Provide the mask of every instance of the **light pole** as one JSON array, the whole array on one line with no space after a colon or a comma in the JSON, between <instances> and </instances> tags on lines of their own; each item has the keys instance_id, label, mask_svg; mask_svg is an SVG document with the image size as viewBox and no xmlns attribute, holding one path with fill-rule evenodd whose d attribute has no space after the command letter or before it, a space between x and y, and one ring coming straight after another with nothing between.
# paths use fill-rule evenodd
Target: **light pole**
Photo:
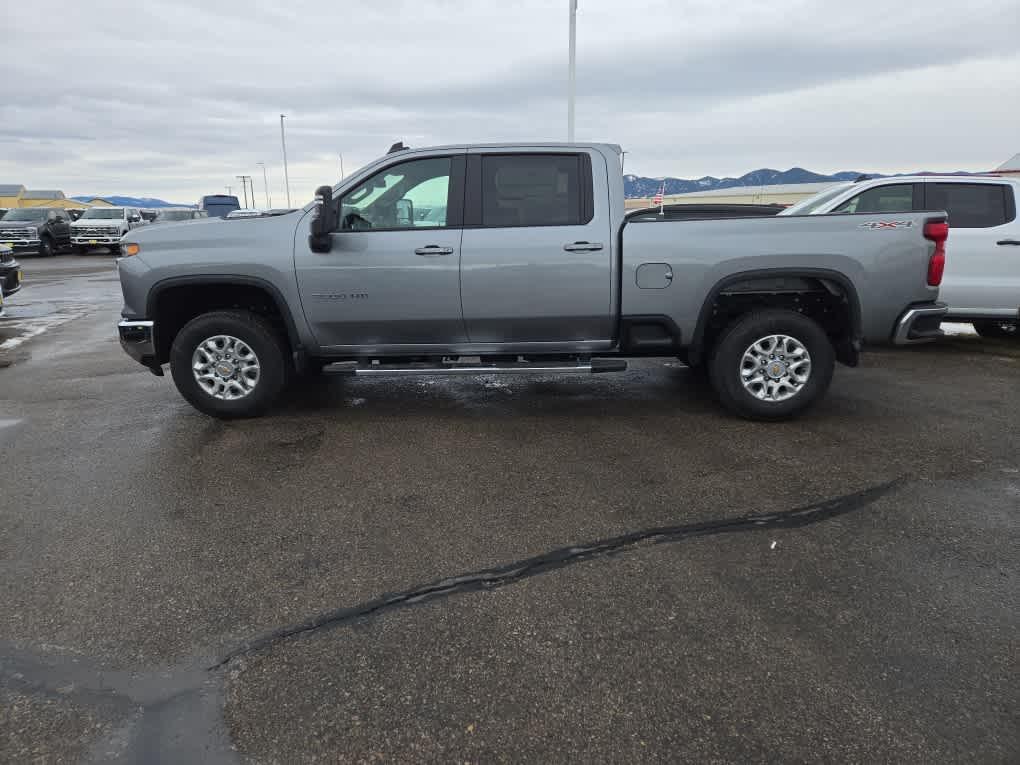
<instances>
[{"instance_id":1,"label":"light pole","mask_svg":"<svg viewBox=\"0 0 1020 765\"><path fill-rule=\"evenodd\" d=\"M235 177L242 181L243 196L244 194L245 209L248 209L248 205L247 184L251 181L251 177L247 175L240 175ZM252 202L254 205L254 190L252 186Z\"/></svg>"},{"instance_id":2,"label":"light pole","mask_svg":"<svg viewBox=\"0 0 1020 765\"><path fill-rule=\"evenodd\" d=\"M287 161L284 126L284 122L285 114L280 114L281 138L285 177L285 181L288 209L291 205L289 183L289 174Z\"/></svg>"},{"instance_id":3,"label":"light pole","mask_svg":"<svg viewBox=\"0 0 1020 765\"><path fill-rule=\"evenodd\" d=\"M571 144L575 139L575 88L576 66L576 24L577 0L568 0L569 10L568 92L567 119L567 139Z\"/></svg>"},{"instance_id":4,"label":"light pole","mask_svg":"<svg viewBox=\"0 0 1020 765\"><path fill-rule=\"evenodd\" d=\"M262 167L264 179L264 188L266 200L267 209L272 208L271 199L268 189L267 169L264 162L257 162L256 164Z\"/></svg>"},{"instance_id":5,"label":"light pole","mask_svg":"<svg viewBox=\"0 0 1020 765\"><path fill-rule=\"evenodd\" d=\"M340 180L342 181L345 175L344 171L343 162L343 154L341 153L339 154L339 158Z\"/></svg>"},{"instance_id":6,"label":"light pole","mask_svg":"<svg viewBox=\"0 0 1020 765\"><path fill-rule=\"evenodd\" d=\"M230 185L225 186L228 196L232 195L232 186Z\"/></svg>"}]
</instances>

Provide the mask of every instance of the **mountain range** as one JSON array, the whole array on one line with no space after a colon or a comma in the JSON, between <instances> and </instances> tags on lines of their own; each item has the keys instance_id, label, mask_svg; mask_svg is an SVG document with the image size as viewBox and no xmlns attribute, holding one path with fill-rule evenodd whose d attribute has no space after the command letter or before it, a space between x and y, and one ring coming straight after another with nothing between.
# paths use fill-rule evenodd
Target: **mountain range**
<instances>
[{"instance_id":1,"label":"mountain range","mask_svg":"<svg viewBox=\"0 0 1020 765\"><path fill-rule=\"evenodd\" d=\"M80 195L71 198L77 201L87 201L98 198L104 199L112 205L119 206L147 208L145 209L168 207L195 207L193 203L184 204L168 202L157 198L121 196Z\"/></svg>"},{"instance_id":2,"label":"mountain range","mask_svg":"<svg viewBox=\"0 0 1020 765\"><path fill-rule=\"evenodd\" d=\"M735 178L731 177L718 178L710 176L694 179L668 178L652 178L629 174L624 176L625 196L629 198L642 198L653 197L665 182L665 195L671 195L728 188L768 186L772 185L823 182L837 182L854 180L862 174L857 171L845 171L827 175L817 173L797 167L784 171L767 168L757 169ZM872 177L882 177L876 174Z\"/></svg>"}]
</instances>

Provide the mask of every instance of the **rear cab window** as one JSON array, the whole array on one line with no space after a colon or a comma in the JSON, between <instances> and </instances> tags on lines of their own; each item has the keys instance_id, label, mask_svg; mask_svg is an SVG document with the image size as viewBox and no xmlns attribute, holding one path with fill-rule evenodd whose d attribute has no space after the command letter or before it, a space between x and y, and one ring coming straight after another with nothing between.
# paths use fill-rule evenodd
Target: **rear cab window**
<instances>
[{"instance_id":1,"label":"rear cab window","mask_svg":"<svg viewBox=\"0 0 1020 765\"><path fill-rule=\"evenodd\" d=\"M1015 201L1012 188L1006 184L996 183L945 183L935 182L926 184L926 210L944 210L948 213L950 228L988 228L1003 225L1016 218Z\"/></svg>"},{"instance_id":2,"label":"rear cab window","mask_svg":"<svg viewBox=\"0 0 1020 765\"><path fill-rule=\"evenodd\" d=\"M590 157L586 154L539 153L491 154L469 157L468 174L468 194L464 224L488 228L560 226L573 226L588 224L594 217L594 196Z\"/></svg>"}]
</instances>

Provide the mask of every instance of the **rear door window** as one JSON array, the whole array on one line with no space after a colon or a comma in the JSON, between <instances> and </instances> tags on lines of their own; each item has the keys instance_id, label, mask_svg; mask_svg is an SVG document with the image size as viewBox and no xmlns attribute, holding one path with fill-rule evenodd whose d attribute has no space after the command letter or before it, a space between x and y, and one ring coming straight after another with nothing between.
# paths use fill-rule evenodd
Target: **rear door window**
<instances>
[{"instance_id":1,"label":"rear door window","mask_svg":"<svg viewBox=\"0 0 1020 765\"><path fill-rule=\"evenodd\" d=\"M834 209L833 213L888 213L909 212L920 207L919 201L915 206L915 189L914 184L891 184L870 188L851 198Z\"/></svg>"},{"instance_id":2,"label":"rear door window","mask_svg":"<svg viewBox=\"0 0 1020 765\"><path fill-rule=\"evenodd\" d=\"M482 227L559 226L582 225L590 220L582 187L582 158L577 154L565 155L536 153L516 155L486 155L481 158L480 178L481 194L481 222Z\"/></svg>"},{"instance_id":3,"label":"rear door window","mask_svg":"<svg viewBox=\"0 0 1020 765\"><path fill-rule=\"evenodd\" d=\"M1014 207L1011 190L1003 184L945 183L928 183L927 188L926 208L933 210L945 210L949 215L950 228L988 228L1005 224L1015 217Z\"/></svg>"}]
</instances>

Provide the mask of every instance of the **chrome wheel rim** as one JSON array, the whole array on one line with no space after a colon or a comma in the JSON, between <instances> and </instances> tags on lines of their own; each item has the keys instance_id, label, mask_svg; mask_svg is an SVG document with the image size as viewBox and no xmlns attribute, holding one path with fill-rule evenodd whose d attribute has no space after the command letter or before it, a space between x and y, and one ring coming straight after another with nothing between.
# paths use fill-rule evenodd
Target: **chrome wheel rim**
<instances>
[{"instance_id":1,"label":"chrome wheel rim","mask_svg":"<svg viewBox=\"0 0 1020 765\"><path fill-rule=\"evenodd\" d=\"M751 395L760 400L774 402L789 400L801 391L811 376L811 358L805 346L794 337L777 334L763 337L757 340L746 349L742 357L739 374L742 385Z\"/></svg>"},{"instance_id":2,"label":"chrome wheel rim","mask_svg":"<svg viewBox=\"0 0 1020 765\"><path fill-rule=\"evenodd\" d=\"M192 363L193 374L196 381L207 394L219 400L237 400L250 395L258 385L261 373L258 357L249 345L236 337L227 335L215 335L198 344L193 354Z\"/></svg>"}]
</instances>

